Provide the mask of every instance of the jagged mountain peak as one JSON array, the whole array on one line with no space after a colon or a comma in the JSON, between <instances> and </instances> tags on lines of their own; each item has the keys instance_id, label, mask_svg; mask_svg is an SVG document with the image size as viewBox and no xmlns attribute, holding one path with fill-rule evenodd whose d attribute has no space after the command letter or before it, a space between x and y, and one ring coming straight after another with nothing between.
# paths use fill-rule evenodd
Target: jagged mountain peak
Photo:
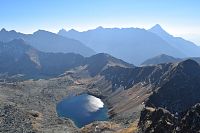
<instances>
[{"instance_id":1,"label":"jagged mountain peak","mask_svg":"<svg viewBox=\"0 0 200 133\"><path fill-rule=\"evenodd\" d=\"M174 63L182 60L178 58L175 58L175 57L165 54L162 54L158 55L152 58L146 60L140 65L153 65L167 63Z\"/></svg>"},{"instance_id":2,"label":"jagged mountain peak","mask_svg":"<svg viewBox=\"0 0 200 133\"><path fill-rule=\"evenodd\" d=\"M71 29L67 32L78 32L78 31L74 29Z\"/></svg>"},{"instance_id":3,"label":"jagged mountain peak","mask_svg":"<svg viewBox=\"0 0 200 133\"><path fill-rule=\"evenodd\" d=\"M7 33L7 32L10 33L18 33L14 30L11 30L9 31L4 28L2 28L0 32Z\"/></svg>"},{"instance_id":4,"label":"jagged mountain peak","mask_svg":"<svg viewBox=\"0 0 200 133\"><path fill-rule=\"evenodd\" d=\"M44 30L38 29L40 30L35 31L33 34L33 35L38 34L40 34L51 33L51 32ZM53 32L52 34L54 34Z\"/></svg>"},{"instance_id":5,"label":"jagged mountain peak","mask_svg":"<svg viewBox=\"0 0 200 133\"><path fill-rule=\"evenodd\" d=\"M156 29L163 30L163 29L160 24L158 24L154 25L151 29Z\"/></svg>"},{"instance_id":6,"label":"jagged mountain peak","mask_svg":"<svg viewBox=\"0 0 200 133\"><path fill-rule=\"evenodd\" d=\"M87 68L90 73L91 76L95 76L99 73L111 66L117 66L129 68L130 67L134 67L134 65L127 63L122 60L116 58L108 54L103 53L99 53L99 54L94 55L90 57L86 58L86 63L88 66Z\"/></svg>"},{"instance_id":7,"label":"jagged mountain peak","mask_svg":"<svg viewBox=\"0 0 200 133\"><path fill-rule=\"evenodd\" d=\"M78 31L72 28L73 29L68 30L68 31L63 28L59 30L58 34L60 34L68 32L75 33L73 32L78 32Z\"/></svg>"},{"instance_id":8,"label":"jagged mountain peak","mask_svg":"<svg viewBox=\"0 0 200 133\"><path fill-rule=\"evenodd\" d=\"M68 32L63 28L58 31L60 32Z\"/></svg>"},{"instance_id":9,"label":"jagged mountain peak","mask_svg":"<svg viewBox=\"0 0 200 133\"><path fill-rule=\"evenodd\" d=\"M166 54L161 54L156 57L172 57Z\"/></svg>"},{"instance_id":10,"label":"jagged mountain peak","mask_svg":"<svg viewBox=\"0 0 200 133\"><path fill-rule=\"evenodd\" d=\"M160 54L152 58L151 59L155 58L153 59L175 59L175 57L165 54Z\"/></svg>"},{"instance_id":11,"label":"jagged mountain peak","mask_svg":"<svg viewBox=\"0 0 200 133\"><path fill-rule=\"evenodd\" d=\"M200 68L199 64L195 61L191 59L185 59L187 60L180 61L173 64L172 65L171 69L169 69L167 73L162 77L165 81L174 80L178 80L178 78L194 77L198 77L200 74Z\"/></svg>"},{"instance_id":12,"label":"jagged mountain peak","mask_svg":"<svg viewBox=\"0 0 200 133\"><path fill-rule=\"evenodd\" d=\"M150 29L149 30L150 32L161 35L162 36L167 36L165 37L173 36L171 35L164 30L159 24L157 24Z\"/></svg>"},{"instance_id":13,"label":"jagged mountain peak","mask_svg":"<svg viewBox=\"0 0 200 133\"><path fill-rule=\"evenodd\" d=\"M112 56L106 53L99 53L97 54L96 54L90 57L112 57Z\"/></svg>"},{"instance_id":14,"label":"jagged mountain peak","mask_svg":"<svg viewBox=\"0 0 200 133\"><path fill-rule=\"evenodd\" d=\"M183 39L184 38L179 37L175 37L164 30L161 26L157 25L155 25L155 26L148 30L149 31L157 35L167 42L169 44L182 53L187 57L195 57L200 55L200 50L198 46L191 42Z\"/></svg>"},{"instance_id":15,"label":"jagged mountain peak","mask_svg":"<svg viewBox=\"0 0 200 133\"><path fill-rule=\"evenodd\" d=\"M99 29L100 30L101 29L105 29L101 26L99 26L95 29Z\"/></svg>"},{"instance_id":16,"label":"jagged mountain peak","mask_svg":"<svg viewBox=\"0 0 200 133\"><path fill-rule=\"evenodd\" d=\"M99 61L102 60L100 61L105 60L103 61L109 63L106 65L117 65L125 67L134 67L134 65L128 63L120 59L118 59L106 53L99 53L94 55L88 58L90 58L90 59Z\"/></svg>"},{"instance_id":17,"label":"jagged mountain peak","mask_svg":"<svg viewBox=\"0 0 200 133\"><path fill-rule=\"evenodd\" d=\"M195 75L200 74L200 68L199 64L195 61L191 59L186 59L188 60L185 60L181 62L177 63L176 70L186 73L188 75Z\"/></svg>"},{"instance_id":18,"label":"jagged mountain peak","mask_svg":"<svg viewBox=\"0 0 200 133\"><path fill-rule=\"evenodd\" d=\"M68 31L64 29L58 30L60 31L56 34L63 36L66 37L66 36L63 35L67 33L75 35L80 32L76 30L72 28L73 29L68 30ZM67 38L68 38L69 37L67 37Z\"/></svg>"},{"instance_id":19,"label":"jagged mountain peak","mask_svg":"<svg viewBox=\"0 0 200 133\"><path fill-rule=\"evenodd\" d=\"M179 63L178 64L182 66L198 66L199 68L199 64L195 61L191 59L187 59Z\"/></svg>"},{"instance_id":20,"label":"jagged mountain peak","mask_svg":"<svg viewBox=\"0 0 200 133\"><path fill-rule=\"evenodd\" d=\"M7 31L4 27L3 29L2 27L1 32L6 32Z\"/></svg>"}]
</instances>

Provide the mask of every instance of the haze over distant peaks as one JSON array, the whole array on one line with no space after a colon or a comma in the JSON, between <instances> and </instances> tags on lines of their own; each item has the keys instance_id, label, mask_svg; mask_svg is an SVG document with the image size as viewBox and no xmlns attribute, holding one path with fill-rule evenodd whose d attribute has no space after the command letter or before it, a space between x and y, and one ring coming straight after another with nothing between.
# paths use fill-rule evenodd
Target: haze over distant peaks
<instances>
[{"instance_id":1,"label":"haze over distant peaks","mask_svg":"<svg viewBox=\"0 0 200 133\"><path fill-rule=\"evenodd\" d=\"M189 59L191 59L199 63L200 65L200 57L195 57L181 58L176 58L165 54L161 54L161 55L156 56L148 59L144 61L141 65L153 65L167 63L174 63L182 61Z\"/></svg>"},{"instance_id":2,"label":"haze over distant peaks","mask_svg":"<svg viewBox=\"0 0 200 133\"><path fill-rule=\"evenodd\" d=\"M150 31L157 34L157 35L162 36L168 37L172 37L172 35L171 35L164 30L159 24L157 24L150 29L148 30Z\"/></svg>"},{"instance_id":3,"label":"haze over distant peaks","mask_svg":"<svg viewBox=\"0 0 200 133\"><path fill-rule=\"evenodd\" d=\"M0 32L0 41L7 42L12 40L21 38L37 49L46 52L60 52L67 53L71 52L78 53L85 56L90 56L95 54L95 52L102 53L107 53L118 58L133 64L139 65L146 60L152 57L156 56L160 54L164 54L172 56L176 58L196 57L200 56L200 47L189 41L183 39L179 37L175 37L166 32L159 24L157 24L148 30L137 28L104 28L100 26L95 29L90 30L82 32L77 31L73 29L67 31L63 29L57 34L47 31L43 30L39 30L31 34L25 34L19 33L13 30L11 31L6 31L6 29L2 29Z\"/></svg>"},{"instance_id":4,"label":"haze over distant peaks","mask_svg":"<svg viewBox=\"0 0 200 133\"><path fill-rule=\"evenodd\" d=\"M196 47L194 46L189 46L192 44L190 43L184 43L181 45L190 45L188 46L182 46L176 47L178 44L171 42L166 39L162 39L165 37L166 38L173 38L173 37L163 30L161 26L157 24L150 30L141 29L137 28L104 28L100 26L95 29L90 30L82 32L80 32L72 30L66 31L62 29L57 33L60 35L78 40L98 52L103 52L108 53L116 57L137 65L141 64L143 61L149 58L163 53L168 55L172 55L172 56L181 58L189 56L200 55L200 52L198 53L199 50L195 48L191 48L189 52L185 50L180 50L180 48L178 47ZM157 35L160 34L162 35Z\"/></svg>"},{"instance_id":5,"label":"haze over distant peaks","mask_svg":"<svg viewBox=\"0 0 200 133\"><path fill-rule=\"evenodd\" d=\"M152 65L166 63L172 63L177 62L182 60L180 58L176 58L165 54L161 54L161 55L156 56L152 58L146 60L140 65Z\"/></svg>"},{"instance_id":6,"label":"haze over distant peaks","mask_svg":"<svg viewBox=\"0 0 200 133\"><path fill-rule=\"evenodd\" d=\"M168 43L179 51L185 54L187 58L188 57L191 57L200 56L200 49L197 45L192 42L186 40L180 37L175 37L166 32L159 24L156 24L155 26L148 30L149 31L157 35L167 42Z\"/></svg>"},{"instance_id":7,"label":"haze over distant peaks","mask_svg":"<svg viewBox=\"0 0 200 133\"><path fill-rule=\"evenodd\" d=\"M58 52L69 53L71 52L80 54L84 56L90 56L94 54L95 54L94 50L88 47L84 44L79 41L65 37L59 35L48 31L43 30L39 30L35 32L32 34L25 34L19 33L13 30L11 31L7 31L4 29L3 28L0 32L0 41L7 42L8 42L14 39L18 39L20 38L27 42L31 45L39 50L46 52Z\"/></svg>"},{"instance_id":8,"label":"haze over distant peaks","mask_svg":"<svg viewBox=\"0 0 200 133\"><path fill-rule=\"evenodd\" d=\"M66 37L73 38L82 42L91 48L98 52L105 52L131 63L138 65L142 63L145 60L163 53L169 55L179 58L192 57L196 56L200 56L200 49L198 46L191 42L178 37L174 37L168 33L158 24L157 24L148 30L136 28L104 28L100 26L95 29L90 30L82 32L77 31L72 29L72 30L67 31L63 29L58 32L58 34Z\"/></svg>"}]
</instances>

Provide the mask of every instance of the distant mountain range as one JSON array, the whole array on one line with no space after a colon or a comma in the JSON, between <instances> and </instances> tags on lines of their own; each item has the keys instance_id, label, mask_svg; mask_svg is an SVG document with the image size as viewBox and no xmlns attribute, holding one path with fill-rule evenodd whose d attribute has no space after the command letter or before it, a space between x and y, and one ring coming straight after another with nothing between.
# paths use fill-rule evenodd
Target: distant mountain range
<instances>
[{"instance_id":1,"label":"distant mountain range","mask_svg":"<svg viewBox=\"0 0 200 133\"><path fill-rule=\"evenodd\" d=\"M127 63L121 60L115 58L107 54L102 54L104 53L99 54L89 57L83 57L82 55L71 53L50 53L42 52L34 48L28 44L28 43L21 39L15 39L9 42L0 42L0 77L9 77L19 75L26 79L29 78L35 78L33 79L42 78L48 78L52 77L57 76L64 73L65 71L81 66L86 67L86 68L91 76L94 76L101 71L102 71L109 66L114 66L133 67L133 65Z\"/></svg>"},{"instance_id":2,"label":"distant mountain range","mask_svg":"<svg viewBox=\"0 0 200 133\"><path fill-rule=\"evenodd\" d=\"M199 63L200 63L200 57L196 57L182 58L176 58L165 54L161 54L161 55L156 56L149 59L148 59L142 63L140 64L143 65L153 65L167 63L174 63L186 60L187 59L191 59Z\"/></svg>"},{"instance_id":3,"label":"distant mountain range","mask_svg":"<svg viewBox=\"0 0 200 133\"><path fill-rule=\"evenodd\" d=\"M182 60L181 58L176 58L165 54L161 54L161 55L156 56L148 59L146 60L142 63L140 64L143 65L152 65L166 63L171 63L178 62Z\"/></svg>"},{"instance_id":4,"label":"distant mountain range","mask_svg":"<svg viewBox=\"0 0 200 133\"><path fill-rule=\"evenodd\" d=\"M88 46L98 52L103 52L108 53L116 57L132 63L138 65L142 63L145 60L149 58L163 53L172 56L180 58L189 57L200 56L200 48L193 43L188 41L181 38L174 37L163 30L160 25L156 25L148 30L136 28L107 28L99 27L95 29L82 32L77 31L72 29L73 30L66 31L63 29L58 32L58 34L67 37L72 38L78 40L82 42Z\"/></svg>"},{"instance_id":5,"label":"distant mountain range","mask_svg":"<svg viewBox=\"0 0 200 133\"><path fill-rule=\"evenodd\" d=\"M22 39L26 42L28 43L35 48L41 51L48 52L54 52L73 53L71 52L80 54L84 56L90 56L96 53L91 49L79 41L65 37L59 35L46 31L42 30L38 30L38 31L32 34L25 34L19 33L13 30L11 31L7 31L4 29L3 28L0 32L0 41L4 42L8 42L14 39Z\"/></svg>"},{"instance_id":6,"label":"distant mountain range","mask_svg":"<svg viewBox=\"0 0 200 133\"><path fill-rule=\"evenodd\" d=\"M153 33L154 33L160 37L164 40L169 44L183 53L188 57L193 57L200 56L200 50L198 46L192 42L186 40L180 37L175 37L171 35L164 30L163 30L161 26L157 24L158 25L156 25L150 29L148 30Z\"/></svg>"},{"instance_id":7,"label":"distant mountain range","mask_svg":"<svg viewBox=\"0 0 200 133\"><path fill-rule=\"evenodd\" d=\"M199 57L200 55L200 47L189 41L183 39L179 37L174 37L161 28L158 24L148 30L136 28L107 28L99 27L95 29L83 32L79 32L75 30L66 31L63 29L57 34L42 30L37 31L32 34L25 34L17 32L13 30L9 31L2 29L0 32L0 41L4 42L8 42L14 39L22 39L29 44L40 51L46 52L61 53L75 53L83 55L88 57L95 54L95 52L100 53L107 53L115 57L131 63L137 65L139 65L146 60L153 57L161 54L165 54L176 58Z\"/></svg>"}]
</instances>

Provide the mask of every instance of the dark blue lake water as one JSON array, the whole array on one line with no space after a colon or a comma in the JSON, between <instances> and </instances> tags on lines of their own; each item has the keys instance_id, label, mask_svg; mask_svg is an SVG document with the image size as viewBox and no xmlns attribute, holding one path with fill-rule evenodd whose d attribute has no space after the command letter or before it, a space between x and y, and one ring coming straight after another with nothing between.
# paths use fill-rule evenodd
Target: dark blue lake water
<instances>
[{"instance_id":1,"label":"dark blue lake water","mask_svg":"<svg viewBox=\"0 0 200 133\"><path fill-rule=\"evenodd\" d=\"M105 104L101 101L102 100L91 95L85 94L81 94L83 95L76 96L69 98L64 99L60 102L57 105L57 112L58 116L63 117L65 117L71 119L75 123L77 127L81 127L90 123L94 121L104 121L108 119L108 109L103 105Z\"/></svg>"}]
</instances>

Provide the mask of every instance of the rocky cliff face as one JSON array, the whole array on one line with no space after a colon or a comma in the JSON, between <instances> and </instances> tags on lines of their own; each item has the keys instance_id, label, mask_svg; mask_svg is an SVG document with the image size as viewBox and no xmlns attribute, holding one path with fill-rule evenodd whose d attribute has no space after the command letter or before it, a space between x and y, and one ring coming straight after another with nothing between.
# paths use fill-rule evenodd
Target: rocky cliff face
<instances>
[{"instance_id":1,"label":"rocky cliff face","mask_svg":"<svg viewBox=\"0 0 200 133\"><path fill-rule=\"evenodd\" d=\"M147 106L152 106L165 108L166 109L173 113L185 111L186 110L200 101L200 66L195 61L191 60L187 60L176 64L175 64L173 68L169 71L166 74L163 78L164 83L163 84L160 88L155 91L154 92L149 98L148 103L147 101Z\"/></svg>"},{"instance_id":2,"label":"rocky cliff face","mask_svg":"<svg viewBox=\"0 0 200 133\"><path fill-rule=\"evenodd\" d=\"M162 108L154 108L148 107L144 108L141 114L139 125L140 129L141 128L140 132L149 133L191 133L195 133L200 131L200 104L198 103L189 109L181 115L175 115L166 110Z\"/></svg>"},{"instance_id":3,"label":"rocky cliff face","mask_svg":"<svg viewBox=\"0 0 200 133\"><path fill-rule=\"evenodd\" d=\"M178 129L179 132L199 132L200 130L200 105L199 103L197 104L187 111L187 113L183 116L177 129Z\"/></svg>"},{"instance_id":4,"label":"rocky cliff face","mask_svg":"<svg viewBox=\"0 0 200 133\"><path fill-rule=\"evenodd\" d=\"M181 133L186 132L191 133L200 131L200 119L199 115L200 111L199 112L200 106L199 104L200 100L200 68L199 64L192 60L186 60L179 63L174 64L168 72L162 77L164 82L161 86L154 90L152 94L149 97L146 103L146 106L141 113L139 125L140 129L141 127L141 132L152 132Z\"/></svg>"},{"instance_id":5,"label":"rocky cliff face","mask_svg":"<svg viewBox=\"0 0 200 133\"><path fill-rule=\"evenodd\" d=\"M148 133L173 133L176 128L176 124L177 120L170 112L162 108L157 108L145 107L147 108L143 109L141 113L139 125L141 129L141 132Z\"/></svg>"},{"instance_id":6,"label":"rocky cliff face","mask_svg":"<svg viewBox=\"0 0 200 133\"><path fill-rule=\"evenodd\" d=\"M159 64L161 65L149 66L141 67L129 68L115 67L111 67L102 72L101 75L104 75L106 79L112 81L113 90L115 90L121 86L125 89L129 89L130 88L136 84L141 83L142 85L146 85L150 84L155 85L160 85L161 81L161 77L174 65L171 64Z\"/></svg>"},{"instance_id":7,"label":"rocky cliff face","mask_svg":"<svg viewBox=\"0 0 200 133\"><path fill-rule=\"evenodd\" d=\"M195 128L199 125L198 118L198 112L196 112L198 107L196 104L200 102L200 67L198 63L190 59L177 63L169 63L150 66L130 68L110 67L101 73L107 81L111 82L112 93L108 101L114 105L119 107L114 107L113 111L119 113L121 109L128 114L127 110L129 110L128 107L134 108L134 114L136 117L135 111L139 108L135 108L140 106L143 101L146 107L141 113L140 122L139 126L143 129L142 132L182 132L188 128L189 128L188 132L196 131L199 129ZM129 115L130 118L133 115ZM193 123L194 120L197 123ZM190 107L195 106L192 108Z\"/></svg>"}]
</instances>

